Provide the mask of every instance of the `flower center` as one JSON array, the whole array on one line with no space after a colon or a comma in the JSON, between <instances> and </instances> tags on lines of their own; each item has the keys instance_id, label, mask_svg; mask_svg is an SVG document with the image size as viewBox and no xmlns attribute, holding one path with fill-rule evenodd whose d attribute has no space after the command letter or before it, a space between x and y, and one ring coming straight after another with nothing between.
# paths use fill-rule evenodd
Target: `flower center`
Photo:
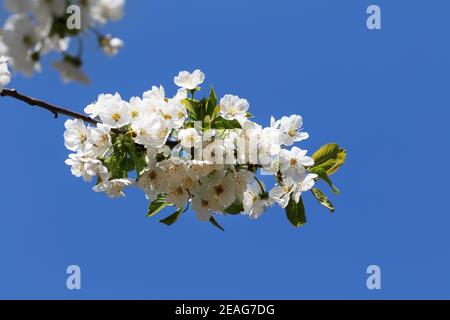
<instances>
[{"instance_id":1,"label":"flower center","mask_svg":"<svg viewBox=\"0 0 450 320\"><path fill-rule=\"evenodd\" d=\"M228 112L231 116L235 116L238 112L238 111L235 107L231 107Z\"/></svg>"},{"instance_id":2,"label":"flower center","mask_svg":"<svg viewBox=\"0 0 450 320\"><path fill-rule=\"evenodd\" d=\"M288 131L288 135L291 137L294 137L295 136L297 132L296 133L296 129L292 128Z\"/></svg>"},{"instance_id":3,"label":"flower center","mask_svg":"<svg viewBox=\"0 0 450 320\"><path fill-rule=\"evenodd\" d=\"M158 133L158 137L160 138L163 138L167 135L168 131L168 129L162 129L164 130L160 130Z\"/></svg>"},{"instance_id":4,"label":"flower center","mask_svg":"<svg viewBox=\"0 0 450 320\"><path fill-rule=\"evenodd\" d=\"M80 143L84 143L87 139L86 135L84 133L80 133L79 137Z\"/></svg>"},{"instance_id":5,"label":"flower center","mask_svg":"<svg viewBox=\"0 0 450 320\"><path fill-rule=\"evenodd\" d=\"M111 116L112 120L115 120L113 121L118 122L121 118L121 117L120 113L115 113Z\"/></svg>"},{"instance_id":6,"label":"flower center","mask_svg":"<svg viewBox=\"0 0 450 320\"><path fill-rule=\"evenodd\" d=\"M215 187L215 190L217 195L221 195L224 191L224 189L222 185L218 185L220 186Z\"/></svg>"},{"instance_id":7,"label":"flower center","mask_svg":"<svg viewBox=\"0 0 450 320\"><path fill-rule=\"evenodd\" d=\"M296 160L298 159L292 158L291 157L290 162L291 167L293 167L297 166L298 161Z\"/></svg>"},{"instance_id":8,"label":"flower center","mask_svg":"<svg viewBox=\"0 0 450 320\"><path fill-rule=\"evenodd\" d=\"M136 118L140 115L139 114L136 110L132 110L134 111L131 111L131 116L132 118Z\"/></svg>"}]
</instances>

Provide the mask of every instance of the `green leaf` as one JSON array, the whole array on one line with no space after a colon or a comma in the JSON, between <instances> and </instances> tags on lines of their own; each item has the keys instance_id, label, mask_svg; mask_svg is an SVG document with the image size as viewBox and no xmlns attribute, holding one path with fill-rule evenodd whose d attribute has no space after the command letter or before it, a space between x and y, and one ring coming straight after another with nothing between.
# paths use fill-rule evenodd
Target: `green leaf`
<instances>
[{"instance_id":1,"label":"green leaf","mask_svg":"<svg viewBox=\"0 0 450 320\"><path fill-rule=\"evenodd\" d=\"M203 120L203 129L210 129L211 125L211 119L209 115L206 115Z\"/></svg>"},{"instance_id":2,"label":"green leaf","mask_svg":"<svg viewBox=\"0 0 450 320\"><path fill-rule=\"evenodd\" d=\"M244 208L242 202L236 202L231 205L231 206L226 209L225 208L225 212L229 214L236 215L244 211Z\"/></svg>"},{"instance_id":3,"label":"green leaf","mask_svg":"<svg viewBox=\"0 0 450 320\"><path fill-rule=\"evenodd\" d=\"M207 106L208 100L204 99L203 99L199 101L199 110L197 113L197 120L202 122L207 114Z\"/></svg>"},{"instance_id":4,"label":"green leaf","mask_svg":"<svg viewBox=\"0 0 450 320\"><path fill-rule=\"evenodd\" d=\"M286 210L286 214L288 219L293 226L297 228L305 224L307 221L305 213L305 210L302 198L300 197L299 203L297 203L291 198L288 205L285 210Z\"/></svg>"},{"instance_id":5,"label":"green leaf","mask_svg":"<svg viewBox=\"0 0 450 320\"><path fill-rule=\"evenodd\" d=\"M188 115L191 119L196 120L201 120L200 116L199 118L200 112L200 104L198 101L189 99L184 99L182 102L186 108L188 112Z\"/></svg>"},{"instance_id":6,"label":"green leaf","mask_svg":"<svg viewBox=\"0 0 450 320\"><path fill-rule=\"evenodd\" d=\"M169 216L164 219L160 220L159 222L167 225L171 225L175 223L178 219L182 212L182 210L181 208L176 211L176 212Z\"/></svg>"},{"instance_id":7,"label":"green leaf","mask_svg":"<svg viewBox=\"0 0 450 320\"><path fill-rule=\"evenodd\" d=\"M157 199L150 203L146 217L150 217L154 215L166 207L169 204L165 201L165 197L160 195Z\"/></svg>"},{"instance_id":8,"label":"green leaf","mask_svg":"<svg viewBox=\"0 0 450 320\"><path fill-rule=\"evenodd\" d=\"M134 142L129 142L125 144L125 146L131 159L134 163L134 167L139 175L147 166L146 158L146 154L145 151L138 150L135 145Z\"/></svg>"},{"instance_id":9,"label":"green leaf","mask_svg":"<svg viewBox=\"0 0 450 320\"><path fill-rule=\"evenodd\" d=\"M318 175L320 179L324 180L330 187L335 195L340 193L340 190L334 185L324 169L319 167L318 168L314 167L312 168L310 168L309 171Z\"/></svg>"},{"instance_id":10,"label":"green leaf","mask_svg":"<svg viewBox=\"0 0 450 320\"><path fill-rule=\"evenodd\" d=\"M247 111L246 114L246 118L253 118L254 117L251 113Z\"/></svg>"},{"instance_id":11,"label":"green leaf","mask_svg":"<svg viewBox=\"0 0 450 320\"><path fill-rule=\"evenodd\" d=\"M214 90L212 86L211 85L210 95L207 103L206 114L213 118L214 112L216 108L218 101L217 102L217 97Z\"/></svg>"},{"instance_id":12,"label":"green leaf","mask_svg":"<svg viewBox=\"0 0 450 320\"><path fill-rule=\"evenodd\" d=\"M316 188L312 188L311 191L314 196L319 202L321 205L329 209L332 214L335 210L334 206L333 205L329 200L325 193L324 193L320 190Z\"/></svg>"},{"instance_id":13,"label":"green leaf","mask_svg":"<svg viewBox=\"0 0 450 320\"><path fill-rule=\"evenodd\" d=\"M122 150L118 148L114 148L114 150L112 154L109 158L104 161L105 166L109 169L108 170L111 174L111 178L114 179L126 178L128 174L129 168L132 164L132 161L128 162L127 160L127 156L126 154L122 152Z\"/></svg>"},{"instance_id":14,"label":"green leaf","mask_svg":"<svg viewBox=\"0 0 450 320\"><path fill-rule=\"evenodd\" d=\"M312 156L315 162L313 168L319 168L324 169L327 175L329 176L335 173L344 163L346 159L346 151L338 146L338 145L334 143L330 143L321 147L318 151L315 152Z\"/></svg>"},{"instance_id":15,"label":"green leaf","mask_svg":"<svg viewBox=\"0 0 450 320\"><path fill-rule=\"evenodd\" d=\"M211 118L214 119L215 119L219 116L221 108L220 110L220 106L216 106L216 108L214 110L213 114Z\"/></svg>"},{"instance_id":16,"label":"green leaf","mask_svg":"<svg viewBox=\"0 0 450 320\"><path fill-rule=\"evenodd\" d=\"M242 127L238 121L236 120L227 120L219 116L213 120L211 124L211 128L216 129L242 129Z\"/></svg>"},{"instance_id":17,"label":"green leaf","mask_svg":"<svg viewBox=\"0 0 450 320\"><path fill-rule=\"evenodd\" d=\"M221 226L220 225L215 219L212 215L209 221L212 223L210 224L212 224L216 227L220 229L221 231L225 231L225 229Z\"/></svg>"},{"instance_id":18,"label":"green leaf","mask_svg":"<svg viewBox=\"0 0 450 320\"><path fill-rule=\"evenodd\" d=\"M128 172L134 170L135 168L135 164L133 160L127 155L126 153L122 160L120 165L120 169L123 175L123 177L127 177L128 176Z\"/></svg>"}]
</instances>

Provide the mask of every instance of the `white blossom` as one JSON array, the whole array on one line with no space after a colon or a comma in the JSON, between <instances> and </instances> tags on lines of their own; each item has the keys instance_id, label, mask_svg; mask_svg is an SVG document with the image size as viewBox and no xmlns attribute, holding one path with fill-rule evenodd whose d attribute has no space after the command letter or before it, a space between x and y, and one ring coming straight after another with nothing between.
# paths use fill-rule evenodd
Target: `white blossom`
<instances>
[{"instance_id":1,"label":"white blossom","mask_svg":"<svg viewBox=\"0 0 450 320\"><path fill-rule=\"evenodd\" d=\"M133 138L136 143L149 147L157 148L161 147L165 144L170 133L165 121L161 116L154 115L154 116L143 117L133 122L131 126L134 134L135 134Z\"/></svg>"},{"instance_id":2,"label":"white blossom","mask_svg":"<svg viewBox=\"0 0 450 320\"><path fill-rule=\"evenodd\" d=\"M103 182L95 186L93 190L97 192L104 192L111 198L116 198L125 196L123 189L129 186L133 185L134 181L131 179L125 178L123 179L115 179Z\"/></svg>"},{"instance_id":3,"label":"white blossom","mask_svg":"<svg viewBox=\"0 0 450 320\"><path fill-rule=\"evenodd\" d=\"M269 194L264 194L265 191L263 189L265 185L261 182L256 182L255 182L248 186L247 190L243 193L243 200L244 214L249 216L252 219L257 219L263 214L265 210L269 205L273 204L274 200L270 198Z\"/></svg>"},{"instance_id":4,"label":"white blossom","mask_svg":"<svg viewBox=\"0 0 450 320\"><path fill-rule=\"evenodd\" d=\"M194 128L189 128L187 129L183 129L178 132L178 138L183 148L189 150L194 147L197 143L199 139L201 139L200 135L196 129Z\"/></svg>"},{"instance_id":5,"label":"white blossom","mask_svg":"<svg viewBox=\"0 0 450 320\"><path fill-rule=\"evenodd\" d=\"M202 221L210 221L213 212L217 212L222 209L215 197L212 189L207 190L204 186L193 196L192 203L192 207L195 212L198 219Z\"/></svg>"},{"instance_id":6,"label":"white blossom","mask_svg":"<svg viewBox=\"0 0 450 320\"><path fill-rule=\"evenodd\" d=\"M307 151L301 149L297 147L293 147L290 151L285 149L281 150L279 158L280 166L280 170L282 174L289 178L296 180L300 180L305 176L306 172L306 167L314 165L314 160L310 157L306 156Z\"/></svg>"},{"instance_id":7,"label":"white blossom","mask_svg":"<svg viewBox=\"0 0 450 320\"><path fill-rule=\"evenodd\" d=\"M241 201L243 200L243 195L245 191L246 191L249 184L253 181L255 174L249 171L244 169L241 169L236 172L234 172L232 176L233 178L233 182L235 186L235 194L237 199Z\"/></svg>"},{"instance_id":8,"label":"white blossom","mask_svg":"<svg viewBox=\"0 0 450 320\"><path fill-rule=\"evenodd\" d=\"M189 197L189 193L187 189L186 189L181 185L172 185L168 187L166 192L167 194L166 198L166 202L171 204L178 208L183 208L185 205Z\"/></svg>"},{"instance_id":9,"label":"white blossom","mask_svg":"<svg viewBox=\"0 0 450 320\"><path fill-rule=\"evenodd\" d=\"M299 142L308 139L309 137L308 133L302 131L303 120L301 116L297 115L293 115L289 117L282 117L280 120L276 121L272 118L271 121L271 126L279 130L281 134L281 141L283 145L289 146L293 145L295 142Z\"/></svg>"},{"instance_id":10,"label":"white blossom","mask_svg":"<svg viewBox=\"0 0 450 320\"><path fill-rule=\"evenodd\" d=\"M86 149L88 143L87 134L87 129L82 120L78 119L73 120L66 120L65 125L66 130L64 134L65 145L67 149L75 152L82 151Z\"/></svg>"},{"instance_id":11,"label":"white blossom","mask_svg":"<svg viewBox=\"0 0 450 320\"><path fill-rule=\"evenodd\" d=\"M187 167L187 175L193 179L198 180L209 175L210 174L215 170L217 166L211 162L209 161L196 160L192 160L188 162Z\"/></svg>"},{"instance_id":12,"label":"white blossom","mask_svg":"<svg viewBox=\"0 0 450 320\"><path fill-rule=\"evenodd\" d=\"M75 154L70 154L68 159L64 162L71 167L71 171L73 175L77 177L81 177L87 182L91 181L93 177L99 176L101 179L106 180L110 177L107 169L102 163L102 162L85 154L81 153L77 153Z\"/></svg>"},{"instance_id":13,"label":"white blossom","mask_svg":"<svg viewBox=\"0 0 450 320\"><path fill-rule=\"evenodd\" d=\"M232 176L228 175L228 176L224 177L222 181L211 189L213 192L214 198L220 206L222 210L227 208L234 203L235 199L236 199L235 190L234 180Z\"/></svg>"},{"instance_id":14,"label":"white blossom","mask_svg":"<svg viewBox=\"0 0 450 320\"><path fill-rule=\"evenodd\" d=\"M103 107L100 111L99 116L103 123L108 125L113 128L119 128L129 124L130 122L130 107L128 102L122 100L118 102L114 100L115 101L108 101Z\"/></svg>"},{"instance_id":15,"label":"white blossom","mask_svg":"<svg viewBox=\"0 0 450 320\"><path fill-rule=\"evenodd\" d=\"M249 108L249 104L246 99L242 99L237 96L231 95L225 95L220 101L220 113L222 117L228 120L241 119L246 117L246 114Z\"/></svg>"},{"instance_id":16,"label":"white blossom","mask_svg":"<svg viewBox=\"0 0 450 320\"><path fill-rule=\"evenodd\" d=\"M145 171L138 179L136 183L137 187L143 189L148 199L152 200L156 199L157 195L165 191L167 187L167 179L166 175L164 171L158 167L153 167L155 168L150 168Z\"/></svg>"},{"instance_id":17,"label":"white blossom","mask_svg":"<svg viewBox=\"0 0 450 320\"><path fill-rule=\"evenodd\" d=\"M181 102L175 101L171 101L160 109L161 114L165 121L169 129L177 129L181 128L184 122L187 117L187 111L185 106Z\"/></svg>"},{"instance_id":18,"label":"white blossom","mask_svg":"<svg viewBox=\"0 0 450 320\"><path fill-rule=\"evenodd\" d=\"M122 101L121 96L117 93L113 94L115 95L109 94L100 94L96 102L88 105L84 110L84 112L88 114L92 118L94 119L99 116L100 112L108 105L113 105L118 104Z\"/></svg>"},{"instance_id":19,"label":"white blossom","mask_svg":"<svg viewBox=\"0 0 450 320\"><path fill-rule=\"evenodd\" d=\"M130 123L132 124L138 120L144 118L145 115L149 112L145 103L140 97L132 97L129 102L129 107Z\"/></svg>"},{"instance_id":20,"label":"white blossom","mask_svg":"<svg viewBox=\"0 0 450 320\"><path fill-rule=\"evenodd\" d=\"M24 14L14 14L7 19L4 26L1 40L6 49L5 54L10 58L10 62L13 68L27 76L31 76L34 71L40 71L40 63L32 56L33 51L41 38L40 34L33 24L28 16Z\"/></svg>"},{"instance_id":21,"label":"white blossom","mask_svg":"<svg viewBox=\"0 0 450 320\"><path fill-rule=\"evenodd\" d=\"M203 83L205 79L205 74L199 70L195 70L192 74L187 71L183 71L178 74L174 79L175 84L180 87L188 90L192 90L196 89L199 85Z\"/></svg>"},{"instance_id":22,"label":"white blossom","mask_svg":"<svg viewBox=\"0 0 450 320\"><path fill-rule=\"evenodd\" d=\"M183 179L185 178L186 174L186 162L182 159L173 157L166 160L160 162L156 165L160 168L165 172L167 181L171 185L175 185L180 184Z\"/></svg>"},{"instance_id":23,"label":"white blossom","mask_svg":"<svg viewBox=\"0 0 450 320\"><path fill-rule=\"evenodd\" d=\"M164 102L165 98L165 90L163 86L158 86L160 87L154 86L153 85L152 89L143 93L143 98L146 99L150 99L160 103Z\"/></svg>"},{"instance_id":24,"label":"white blossom","mask_svg":"<svg viewBox=\"0 0 450 320\"><path fill-rule=\"evenodd\" d=\"M87 137L89 144L89 151L97 157L101 157L106 156L106 152L110 150L112 146L112 141L110 133L112 128L104 124L100 123L95 127L89 127L87 130Z\"/></svg>"},{"instance_id":25,"label":"white blossom","mask_svg":"<svg viewBox=\"0 0 450 320\"><path fill-rule=\"evenodd\" d=\"M298 181L296 181L295 188L293 191L292 196L294 200L298 203L301 195L302 193L310 190L314 187L315 183L315 180L318 176L315 174L307 173L302 180Z\"/></svg>"}]
</instances>

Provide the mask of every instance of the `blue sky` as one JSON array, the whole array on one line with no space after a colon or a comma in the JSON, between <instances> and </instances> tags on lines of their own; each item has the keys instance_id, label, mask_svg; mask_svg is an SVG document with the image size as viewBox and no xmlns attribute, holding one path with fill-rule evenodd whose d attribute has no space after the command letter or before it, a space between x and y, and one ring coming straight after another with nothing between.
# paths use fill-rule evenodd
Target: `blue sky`
<instances>
[{"instance_id":1,"label":"blue sky","mask_svg":"<svg viewBox=\"0 0 450 320\"><path fill-rule=\"evenodd\" d=\"M311 138L301 146L312 151L325 143L335 141L348 150L348 162L333 178L343 194L330 198L338 209L332 216L310 197L306 197L308 224L298 230L290 227L282 210L272 207L260 220L251 221L244 217L219 217L225 233L196 220L191 211L175 225L167 227L145 217L148 202L139 190L130 191L125 199L113 201L90 190L90 186L72 176L64 161L68 153L63 144L63 119L55 120L47 113L8 99L0 100L3 135L0 162L2 181L0 187L0 298L65 298L209 299L224 298L236 299L385 298L450 298L449 213L448 190L449 172L447 168L450 107L450 44L448 34L449 1L369 1L301 0L260 1L238 0L216 1L128 0L125 19L105 28L125 40L126 46L116 58L106 59L91 38L87 47L88 58L85 67L94 83L89 87L61 84L56 73L46 66L46 72L28 79L16 76L12 85L22 92L80 111L100 93L118 91L126 98L140 94L154 84L163 84L170 93L176 92L171 78L181 70L203 69L219 95L231 93L246 97L257 120L268 125L270 116L301 114ZM379 4L382 10L382 31L369 31L365 25L368 4ZM80 265L82 273L82 291L66 290L66 267L72 264ZM380 265L382 273L382 290L369 291L366 286L366 267L372 264Z\"/></svg>"}]
</instances>

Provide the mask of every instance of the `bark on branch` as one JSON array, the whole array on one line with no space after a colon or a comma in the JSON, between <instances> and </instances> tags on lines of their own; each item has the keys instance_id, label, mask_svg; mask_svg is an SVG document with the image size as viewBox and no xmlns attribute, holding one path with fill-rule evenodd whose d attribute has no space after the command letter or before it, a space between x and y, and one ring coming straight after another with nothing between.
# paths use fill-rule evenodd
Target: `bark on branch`
<instances>
[{"instance_id":1,"label":"bark on branch","mask_svg":"<svg viewBox=\"0 0 450 320\"><path fill-rule=\"evenodd\" d=\"M4 89L0 94L1 97L10 97L21 101L31 106L35 106L46 110L52 113L56 119L60 115L64 115L73 118L80 119L88 123L95 125L97 124L97 121L93 119L86 115L81 114L55 105L53 105L44 101L40 100L21 94L14 89Z\"/></svg>"}]
</instances>

